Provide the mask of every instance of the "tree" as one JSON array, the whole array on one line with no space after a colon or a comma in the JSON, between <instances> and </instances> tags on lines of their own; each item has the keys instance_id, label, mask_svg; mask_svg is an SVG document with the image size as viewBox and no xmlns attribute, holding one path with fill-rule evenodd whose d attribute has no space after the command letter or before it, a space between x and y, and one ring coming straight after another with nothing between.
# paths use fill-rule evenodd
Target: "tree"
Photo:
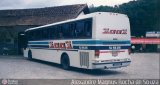
<instances>
[{"instance_id":1,"label":"tree","mask_svg":"<svg viewBox=\"0 0 160 85\"><path fill-rule=\"evenodd\" d=\"M99 11L99 12L103 11L108 12L113 12L122 13L128 15L128 16L130 20L131 30L131 34L134 36L144 36L147 30L148 31L160 31L160 20L159 15L160 17L160 11L157 9L160 9L160 5L158 4L160 4L159 0L133 0L135 1L131 1L128 3L124 3L118 6L119 5L113 6L115 7L103 6L95 7L90 10L91 12L95 12Z\"/></svg>"}]
</instances>

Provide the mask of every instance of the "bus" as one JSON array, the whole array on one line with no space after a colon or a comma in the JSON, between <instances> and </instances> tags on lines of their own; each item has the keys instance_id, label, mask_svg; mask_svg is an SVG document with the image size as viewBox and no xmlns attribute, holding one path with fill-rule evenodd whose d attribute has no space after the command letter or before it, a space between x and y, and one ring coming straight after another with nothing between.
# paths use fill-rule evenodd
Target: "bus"
<instances>
[{"instance_id":1,"label":"bus","mask_svg":"<svg viewBox=\"0 0 160 85\"><path fill-rule=\"evenodd\" d=\"M50 62L61 64L62 68L65 69L69 69L70 67L74 67L88 69L106 69L119 68L129 66L131 62L130 53L130 48L131 44L130 40L130 24L127 15L122 14L118 13L106 12L97 12L93 13L79 16L77 18L49 24L42 26L31 28L25 30L26 43L24 47L24 57L25 57L30 60L33 59L37 59L45 61Z\"/></svg>"}]
</instances>

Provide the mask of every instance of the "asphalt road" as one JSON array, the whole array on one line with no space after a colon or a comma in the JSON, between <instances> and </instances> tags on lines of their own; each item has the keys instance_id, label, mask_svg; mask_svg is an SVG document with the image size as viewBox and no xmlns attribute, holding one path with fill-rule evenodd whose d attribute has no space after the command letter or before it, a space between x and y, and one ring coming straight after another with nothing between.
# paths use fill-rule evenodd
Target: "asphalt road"
<instances>
[{"instance_id":1,"label":"asphalt road","mask_svg":"<svg viewBox=\"0 0 160 85\"><path fill-rule=\"evenodd\" d=\"M26 59L21 56L0 56L0 79L99 79L97 78L102 79L160 79L159 75L160 63L160 54L156 53L137 53L131 55L132 59L132 62L130 66L123 68L108 70L87 70L83 69L73 68L69 71L63 70L60 66L60 65L47 62L39 61L38 60L30 61Z\"/></svg>"}]
</instances>

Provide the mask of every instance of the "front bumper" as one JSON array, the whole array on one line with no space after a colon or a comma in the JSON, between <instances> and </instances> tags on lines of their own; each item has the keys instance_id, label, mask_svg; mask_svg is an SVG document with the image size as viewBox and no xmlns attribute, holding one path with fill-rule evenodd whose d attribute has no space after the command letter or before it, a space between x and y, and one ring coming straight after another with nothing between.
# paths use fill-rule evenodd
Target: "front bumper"
<instances>
[{"instance_id":1,"label":"front bumper","mask_svg":"<svg viewBox=\"0 0 160 85\"><path fill-rule=\"evenodd\" d=\"M118 68L125 67L129 65L130 65L131 61L125 61L121 62L116 62L102 63L92 63L92 68L95 69L107 69Z\"/></svg>"}]
</instances>

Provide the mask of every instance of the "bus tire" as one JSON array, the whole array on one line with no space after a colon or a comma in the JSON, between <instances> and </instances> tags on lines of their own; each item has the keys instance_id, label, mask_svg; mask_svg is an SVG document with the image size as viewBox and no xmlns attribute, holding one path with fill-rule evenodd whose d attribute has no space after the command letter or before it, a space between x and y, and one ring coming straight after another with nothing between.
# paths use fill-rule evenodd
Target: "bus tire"
<instances>
[{"instance_id":1,"label":"bus tire","mask_svg":"<svg viewBox=\"0 0 160 85\"><path fill-rule=\"evenodd\" d=\"M32 53L30 49L28 52L28 60L32 60Z\"/></svg>"},{"instance_id":2,"label":"bus tire","mask_svg":"<svg viewBox=\"0 0 160 85\"><path fill-rule=\"evenodd\" d=\"M70 62L69 58L67 54L63 54L65 55L62 55L61 60L61 64L63 69L65 70L69 70L70 66Z\"/></svg>"}]
</instances>

